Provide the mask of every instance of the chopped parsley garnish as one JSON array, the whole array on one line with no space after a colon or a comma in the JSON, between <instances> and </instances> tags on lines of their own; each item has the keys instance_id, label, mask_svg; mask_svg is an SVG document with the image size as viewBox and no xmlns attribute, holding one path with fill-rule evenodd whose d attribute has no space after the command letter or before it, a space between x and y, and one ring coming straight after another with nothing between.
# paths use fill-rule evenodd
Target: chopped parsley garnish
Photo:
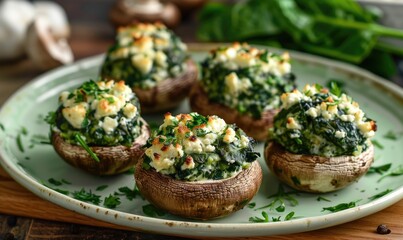
<instances>
[{"instance_id":1,"label":"chopped parsley garnish","mask_svg":"<svg viewBox=\"0 0 403 240\"><path fill-rule=\"evenodd\" d=\"M382 197L393 191L392 189L386 189L386 190L382 192L372 196L368 198L370 201L371 199L371 201Z\"/></svg>"},{"instance_id":2,"label":"chopped parsley garnish","mask_svg":"<svg viewBox=\"0 0 403 240\"><path fill-rule=\"evenodd\" d=\"M16 138L16 140L17 146L20 152L24 152L24 148L22 143L21 134L18 134Z\"/></svg>"},{"instance_id":3,"label":"chopped parsley garnish","mask_svg":"<svg viewBox=\"0 0 403 240\"><path fill-rule=\"evenodd\" d=\"M378 181L379 182L385 178L391 176L398 176L403 175L403 165L399 165L398 167L393 170L389 173L386 174L381 177Z\"/></svg>"},{"instance_id":4,"label":"chopped parsley garnish","mask_svg":"<svg viewBox=\"0 0 403 240\"><path fill-rule=\"evenodd\" d=\"M358 201L354 201L347 203L341 203L335 206L328 207L324 207L322 211L338 212L344 210L351 208L352 208L356 207L356 203L361 200L356 200Z\"/></svg>"},{"instance_id":5,"label":"chopped parsley garnish","mask_svg":"<svg viewBox=\"0 0 403 240\"><path fill-rule=\"evenodd\" d=\"M44 182L41 183L48 188L49 188L55 191L65 195L69 195L70 192L67 190L62 189L53 187L54 186L51 186Z\"/></svg>"},{"instance_id":6,"label":"chopped parsley garnish","mask_svg":"<svg viewBox=\"0 0 403 240\"><path fill-rule=\"evenodd\" d=\"M144 214L150 217L160 217L165 215L166 213L166 212L158 208L151 204L147 204L149 205L144 205L142 208Z\"/></svg>"},{"instance_id":7,"label":"chopped parsley garnish","mask_svg":"<svg viewBox=\"0 0 403 240\"><path fill-rule=\"evenodd\" d=\"M132 200L136 198L137 196L141 196L141 194L136 185L133 190L128 187L122 187L117 190L120 192L113 194L115 195L126 196L127 199L131 201Z\"/></svg>"},{"instance_id":8,"label":"chopped parsley garnish","mask_svg":"<svg viewBox=\"0 0 403 240\"><path fill-rule=\"evenodd\" d=\"M96 162L100 162L99 158L98 157L91 149L87 144L82 138L81 135L77 134L75 134L75 138L76 140L87 152Z\"/></svg>"},{"instance_id":9,"label":"chopped parsley garnish","mask_svg":"<svg viewBox=\"0 0 403 240\"><path fill-rule=\"evenodd\" d=\"M324 197L320 196L318 196L316 200L319 201L325 201L330 202L332 201Z\"/></svg>"},{"instance_id":10,"label":"chopped parsley garnish","mask_svg":"<svg viewBox=\"0 0 403 240\"><path fill-rule=\"evenodd\" d=\"M384 149L384 146L381 144L376 140L371 140L372 144L376 147L380 149Z\"/></svg>"},{"instance_id":11,"label":"chopped parsley garnish","mask_svg":"<svg viewBox=\"0 0 403 240\"><path fill-rule=\"evenodd\" d=\"M5 128L3 124L1 122L0 125L0 129L3 131L5 131Z\"/></svg>"},{"instance_id":12,"label":"chopped parsley garnish","mask_svg":"<svg viewBox=\"0 0 403 240\"><path fill-rule=\"evenodd\" d=\"M283 185L279 184L278 190L277 193L270 196L267 198L273 198L273 200L267 205L260 207L254 210L258 210L268 208L271 210L275 209L276 211L280 212L284 212L285 210L285 201L289 202L291 206L295 206L298 205L298 201L292 196L290 195L294 194L298 194L298 192L296 191L285 192L284 189Z\"/></svg>"},{"instance_id":13,"label":"chopped parsley garnish","mask_svg":"<svg viewBox=\"0 0 403 240\"><path fill-rule=\"evenodd\" d=\"M34 135L33 135L31 139L31 143L32 145L39 144L51 144L51 143L48 136L36 134Z\"/></svg>"},{"instance_id":14,"label":"chopped parsley garnish","mask_svg":"<svg viewBox=\"0 0 403 240\"><path fill-rule=\"evenodd\" d=\"M388 164L387 164L379 166L371 166L368 171L367 174L375 173L382 174L383 174L389 170L392 164L390 163Z\"/></svg>"},{"instance_id":15,"label":"chopped parsley garnish","mask_svg":"<svg viewBox=\"0 0 403 240\"><path fill-rule=\"evenodd\" d=\"M259 217L250 217L249 220L250 222L259 223L270 222L270 220L267 212L263 211L262 212L261 214L263 218ZM290 212L285 216L284 221L286 221L290 220L294 217L295 213L296 212ZM277 216L279 217L273 217L271 218L271 222L280 222L281 220L281 216Z\"/></svg>"},{"instance_id":16,"label":"chopped parsley garnish","mask_svg":"<svg viewBox=\"0 0 403 240\"><path fill-rule=\"evenodd\" d=\"M63 184L62 182L54 179L55 178L51 178L47 180L49 181L48 182L56 186L59 186Z\"/></svg>"},{"instance_id":17,"label":"chopped parsley garnish","mask_svg":"<svg viewBox=\"0 0 403 240\"><path fill-rule=\"evenodd\" d=\"M246 206L249 208L253 209L256 205L256 203L254 202L250 203Z\"/></svg>"},{"instance_id":18,"label":"chopped parsley garnish","mask_svg":"<svg viewBox=\"0 0 403 240\"><path fill-rule=\"evenodd\" d=\"M113 209L117 207L117 206L121 204L119 197L114 196L110 194L108 197L105 197L103 204L105 207Z\"/></svg>"},{"instance_id":19,"label":"chopped parsley garnish","mask_svg":"<svg viewBox=\"0 0 403 240\"><path fill-rule=\"evenodd\" d=\"M384 138L392 140L397 140L398 138L396 133L391 130L389 131L385 134L383 136Z\"/></svg>"},{"instance_id":20,"label":"chopped parsley garnish","mask_svg":"<svg viewBox=\"0 0 403 240\"><path fill-rule=\"evenodd\" d=\"M79 200L86 202L90 202L96 205L98 205L101 201L101 196L95 194L90 190L87 192L83 187L80 191L76 191L71 194L73 194L73 198Z\"/></svg>"},{"instance_id":21,"label":"chopped parsley garnish","mask_svg":"<svg viewBox=\"0 0 403 240\"><path fill-rule=\"evenodd\" d=\"M109 186L107 185L100 185L102 186L98 186L96 189L96 191L101 191L107 188Z\"/></svg>"}]
</instances>

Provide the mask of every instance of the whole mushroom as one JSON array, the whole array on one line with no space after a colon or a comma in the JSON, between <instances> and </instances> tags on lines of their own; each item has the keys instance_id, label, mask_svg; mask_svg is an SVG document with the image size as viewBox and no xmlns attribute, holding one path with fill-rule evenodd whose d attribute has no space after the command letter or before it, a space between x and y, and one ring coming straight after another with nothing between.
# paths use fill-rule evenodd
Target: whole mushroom
<instances>
[{"instance_id":1,"label":"whole mushroom","mask_svg":"<svg viewBox=\"0 0 403 240\"><path fill-rule=\"evenodd\" d=\"M49 69L61 65L71 63L74 59L72 51L66 39L64 38L59 38L54 36L52 29L49 19L43 16L39 16L31 23L28 29L25 44L26 49L27 53L32 60L39 68L44 69Z\"/></svg>"}]
</instances>

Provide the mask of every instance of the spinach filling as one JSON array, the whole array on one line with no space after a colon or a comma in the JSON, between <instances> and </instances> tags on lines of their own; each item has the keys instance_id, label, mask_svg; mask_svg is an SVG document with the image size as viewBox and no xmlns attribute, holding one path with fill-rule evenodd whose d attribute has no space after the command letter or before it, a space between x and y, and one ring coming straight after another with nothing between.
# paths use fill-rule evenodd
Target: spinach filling
<instances>
[{"instance_id":1,"label":"spinach filling","mask_svg":"<svg viewBox=\"0 0 403 240\"><path fill-rule=\"evenodd\" d=\"M161 37L159 31L169 35L169 46L159 50L155 45L146 51L145 52L135 51L131 51L130 48L135 40L134 38L129 42L122 45L118 40L108 50L103 64L100 71L100 75L104 77L123 80L131 87L138 87L144 89L148 89L154 87L157 82L170 78L176 77L187 69L185 62L188 58L185 47L180 38L168 29L163 28L157 30L146 37L150 37L154 40L152 41L165 40L167 39ZM157 51L161 51L165 54L166 58L164 66L158 65L154 59L151 69L149 71L145 72L140 71L132 62L132 57L142 53L148 58L153 59L153 56ZM116 58L111 56L113 53L122 49L126 49L128 51L127 56ZM145 36L145 33L139 32Z\"/></svg>"},{"instance_id":2,"label":"spinach filling","mask_svg":"<svg viewBox=\"0 0 403 240\"><path fill-rule=\"evenodd\" d=\"M211 55L201 63L202 69L202 76L201 83L211 101L216 102L237 110L240 114L248 114L257 119L261 118L263 112L269 110L278 108L280 105L280 94L290 91L295 88L295 81L296 77L292 72L281 75L277 75L270 71L264 70L263 65L266 65L270 59L275 59L281 62L281 56L273 53L268 52L268 50L263 50L257 58L257 63L248 67L228 68L227 63L214 61L216 52ZM239 79L248 79L250 82L249 86L236 94L230 93L228 87L225 83L225 77L234 72ZM249 47L244 50L248 51Z\"/></svg>"},{"instance_id":3,"label":"spinach filling","mask_svg":"<svg viewBox=\"0 0 403 240\"><path fill-rule=\"evenodd\" d=\"M215 141L210 144L215 147L213 151L197 153L191 151L175 158L168 175L179 180L195 181L202 180L216 180L228 178L239 172L243 169L249 167L251 163L259 157L259 153L253 151L253 147L255 143L252 138L247 138L248 142L246 146L241 146L240 141L242 137L246 137L245 133L239 128L232 124L225 126L224 133L228 128L232 128L235 132L235 140L229 143L225 142L223 133L218 133ZM195 113L191 113L193 120L187 121L186 126L190 131L186 133L182 136L178 135L177 131L180 121L173 121L173 124L165 127L160 127L153 135L145 146L148 149L153 148L153 143L157 137L165 146L180 144L184 145L183 136L185 139L194 138L202 139L208 134L214 133L209 130L200 129L200 126L206 126L208 123L208 118ZM152 159L146 152L144 156L143 168L148 169L152 168ZM183 168L184 165L190 156L194 164L194 168Z\"/></svg>"},{"instance_id":4,"label":"spinach filling","mask_svg":"<svg viewBox=\"0 0 403 240\"><path fill-rule=\"evenodd\" d=\"M71 144L80 145L77 141L76 135L80 135L89 146L113 146L120 145L131 146L135 140L141 133L141 128L143 124L140 120L140 115L136 114L133 118L129 119L124 115L123 108L118 111L117 114L98 118L95 117L96 110L91 108L86 111L86 114L80 129L74 127L67 121L62 112L65 107L61 104L55 112L50 112L45 120L51 125L51 131L58 130L63 139ZM71 92L67 99L70 100L74 99L74 103L79 103L86 102L90 99L89 103L101 99L103 94L109 93L110 89L101 89L94 80L85 83L73 92ZM119 123L113 131L108 133L101 127L106 117L116 119ZM139 103L136 96L134 94L131 100L126 102L134 105L139 110ZM107 98L110 103L114 102L113 98Z\"/></svg>"},{"instance_id":5,"label":"spinach filling","mask_svg":"<svg viewBox=\"0 0 403 240\"><path fill-rule=\"evenodd\" d=\"M308 99L303 99L287 108L283 108L274 118L274 127L271 131L270 135L272 139L283 146L287 150L293 153L300 154L310 154L330 157L334 156L351 155L357 155L366 150L369 146L368 138L360 130L356 121L343 121L339 116L348 115L348 108L338 108L337 112L333 118L327 119L321 115L314 117L307 113L309 109L317 108L326 101L330 97L336 99L333 106L338 104L341 100L331 93L315 93ZM286 127L290 117L296 120L302 128L299 129L291 129ZM362 120L363 123L373 121L364 116ZM343 137L337 136L337 132L344 132ZM327 101L328 107L333 105Z\"/></svg>"}]
</instances>

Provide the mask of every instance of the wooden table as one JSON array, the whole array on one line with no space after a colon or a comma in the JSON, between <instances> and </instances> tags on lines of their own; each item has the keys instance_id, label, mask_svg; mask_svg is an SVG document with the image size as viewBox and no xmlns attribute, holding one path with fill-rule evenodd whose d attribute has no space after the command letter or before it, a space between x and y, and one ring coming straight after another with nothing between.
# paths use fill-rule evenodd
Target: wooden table
<instances>
[{"instance_id":1,"label":"wooden table","mask_svg":"<svg viewBox=\"0 0 403 240\"><path fill-rule=\"evenodd\" d=\"M65 209L36 196L17 183L0 167L0 239L130 239L182 239L177 237L166 236L132 231L124 227L96 220ZM69 15L72 26L72 32L71 43L76 59L83 58L104 52L113 40L113 29L105 17L112 2L105 0L89 0L80 2L79 6L68 1L57 1L63 5ZM367 217L352 222L321 230L281 236L267 237L239 238L232 239L291 239L296 240L301 239L403 239L403 200L382 211ZM16 90L41 72L34 68L29 60L23 59L18 61L0 64L0 106ZM187 18L175 31L187 42L195 41L194 30L196 25L194 18ZM386 224L393 232L388 235L380 235L376 233L376 229L379 224ZM96 8L95 13L90 10Z\"/></svg>"}]
</instances>

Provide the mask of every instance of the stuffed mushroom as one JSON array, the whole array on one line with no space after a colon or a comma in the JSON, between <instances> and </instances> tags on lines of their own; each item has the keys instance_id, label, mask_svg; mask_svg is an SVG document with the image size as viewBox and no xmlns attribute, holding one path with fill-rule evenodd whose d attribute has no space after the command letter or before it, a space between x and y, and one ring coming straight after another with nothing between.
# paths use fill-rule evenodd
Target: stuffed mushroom
<instances>
[{"instance_id":1,"label":"stuffed mushroom","mask_svg":"<svg viewBox=\"0 0 403 240\"><path fill-rule=\"evenodd\" d=\"M138 160L144 152L142 148L145 145L150 133L148 125L140 116L140 109L138 101L135 95L129 87L122 81L117 82L111 80L98 82L90 81L86 82L76 89L72 91L65 91L60 94L58 109L48 115L47 120L51 127L51 141L57 153L68 163L75 167L79 168L96 175L111 175L120 173L126 171L135 166Z\"/></svg>"},{"instance_id":2,"label":"stuffed mushroom","mask_svg":"<svg viewBox=\"0 0 403 240\"><path fill-rule=\"evenodd\" d=\"M266 140L268 130L272 125L273 117L280 107L280 98L281 94L294 89L295 76L291 72L290 59L288 53L280 55L271 52L266 49L258 49L245 44L234 43L233 45L227 47L223 47L213 50L209 55L202 63L202 76L201 81L197 82L193 87L190 96L190 102L192 110L205 115L213 114L222 117L227 123L235 123L241 128L250 136L257 140L262 141Z\"/></svg>"},{"instance_id":3,"label":"stuffed mushroom","mask_svg":"<svg viewBox=\"0 0 403 240\"><path fill-rule=\"evenodd\" d=\"M368 171L374 159L374 148L370 140L374 135L377 128L375 121L367 117L356 102L346 94L339 94L339 91L331 91L318 85L306 85L302 92L297 90L281 95L282 109L274 118L274 126L271 130L269 141L265 149L265 159L270 169L279 179L295 189L308 192L329 192L343 188L356 181Z\"/></svg>"},{"instance_id":4,"label":"stuffed mushroom","mask_svg":"<svg viewBox=\"0 0 403 240\"><path fill-rule=\"evenodd\" d=\"M101 77L123 80L131 87L138 97L142 108L143 112L155 112L169 109L178 105L188 94L192 85L197 79L197 69L196 65L188 56L186 51L187 47L175 34L164 25L160 23L153 24L147 23L140 23L125 27L120 27L117 31L116 42L108 51L104 62L101 68Z\"/></svg>"},{"instance_id":5,"label":"stuffed mushroom","mask_svg":"<svg viewBox=\"0 0 403 240\"><path fill-rule=\"evenodd\" d=\"M245 135L242 130L234 125L227 125L223 119L216 116L203 116L196 113L173 115L168 113L159 129L149 140L146 146L145 154L136 166L135 180L138 187L144 197L157 207L165 210L170 213L188 218L199 219L209 219L221 217L243 208L252 199L259 189L262 179L262 170L256 158L260 155L253 151L254 140Z\"/></svg>"}]
</instances>

